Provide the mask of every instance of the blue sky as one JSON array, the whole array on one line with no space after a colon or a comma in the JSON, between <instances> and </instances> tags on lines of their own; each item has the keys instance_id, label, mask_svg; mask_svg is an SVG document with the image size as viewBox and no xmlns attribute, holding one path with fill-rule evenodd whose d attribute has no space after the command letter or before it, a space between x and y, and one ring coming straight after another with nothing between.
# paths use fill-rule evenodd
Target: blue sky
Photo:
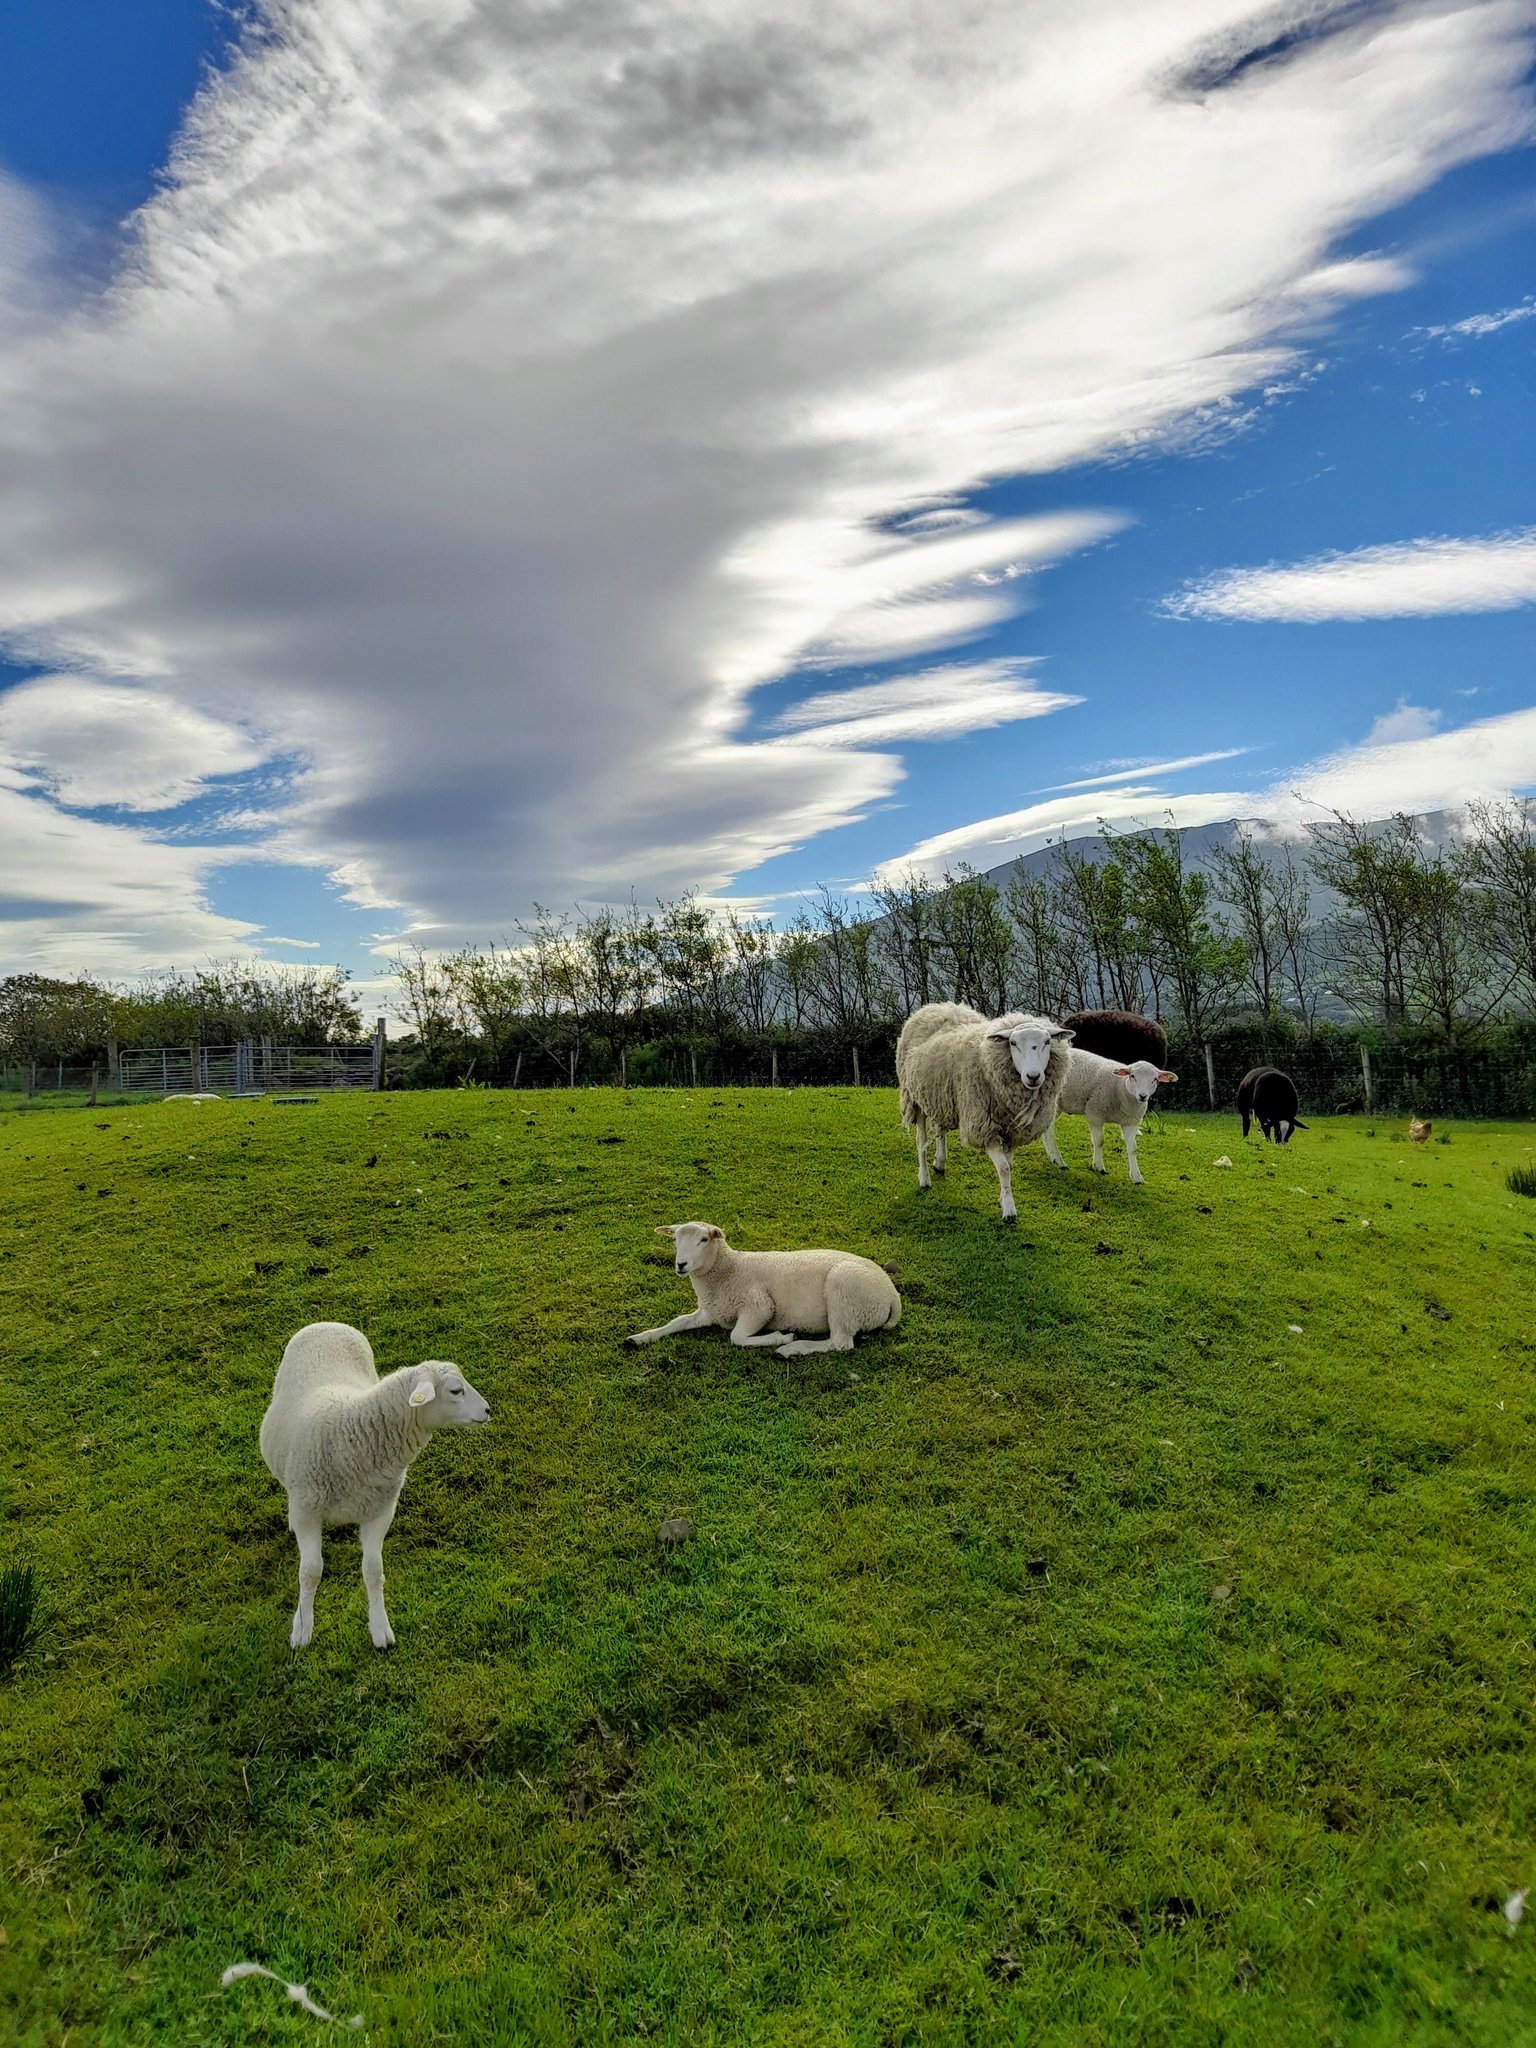
<instances>
[{"instance_id":1,"label":"blue sky","mask_svg":"<svg viewBox=\"0 0 1536 2048\"><path fill-rule=\"evenodd\" d=\"M1308 800L1374 813L1536 787L1536 316L1530 5L1378 10L1213 94L1180 81L1242 56L1243 9L1194 0L1177 28L1137 0L1060 9L982 11L937 103L925 9L888 39L861 32L862 7L767 9L733 31L683 6L527 45L517 22L444 4L292 11L288 33L240 51L233 15L186 0L79 0L0 17L0 360L13 427L0 508L0 965L118 973L233 950L345 962L367 981L403 935L431 945L502 936L531 904L685 888L782 906L821 882L852 889L887 867L988 864L1102 817L1306 816Z\"/></svg>"}]
</instances>

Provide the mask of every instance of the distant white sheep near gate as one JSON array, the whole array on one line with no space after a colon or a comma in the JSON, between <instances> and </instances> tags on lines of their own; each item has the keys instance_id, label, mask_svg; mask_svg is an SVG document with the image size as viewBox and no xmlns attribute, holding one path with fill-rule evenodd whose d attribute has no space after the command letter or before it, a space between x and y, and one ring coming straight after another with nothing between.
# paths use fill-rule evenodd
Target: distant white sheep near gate
<instances>
[{"instance_id":1,"label":"distant white sheep near gate","mask_svg":"<svg viewBox=\"0 0 1536 2048\"><path fill-rule=\"evenodd\" d=\"M946 1133L957 1129L963 1143L988 1153L997 1172L1002 1216L1011 1222L1016 1216L1011 1180L1011 1153L1042 1137L1053 1123L1069 1063L1071 1031L1046 1019L1011 1012L991 1021L965 1004L941 1003L922 1006L904 1024L895 1053L903 1123L916 1129L919 1189L930 1187L926 1140L931 1129L935 1138L934 1167L942 1172L946 1164Z\"/></svg>"},{"instance_id":2,"label":"distant white sheep near gate","mask_svg":"<svg viewBox=\"0 0 1536 2048\"><path fill-rule=\"evenodd\" d=\"M901 1314L901 1299L887 1271L866 1257L834 1250L812 1249L783 1252L745 1252L731 1248L719 1227L698 1221L658 1229L673 1241L676 1272L691 1279L698 1309L628 1337L627 1342L639 1346L666 1336L713 1327L727 1327L734 1345L776 1349L785 1359L829 1351L851 1351L858 1333L896 1326ZM796 1340L795 1331L827 1334Z\"/></svg>"},{"instance_id":3,"label":"distant white sheep near gate","mask_svg":"<svg viewBox=\"0 0 1536 2048\"><path fill-rule=\"evenodd\" d=\"M299 1601L289 1641L294 1649L306 1646L312 1637L314 1592L323 1572L323 1528L328 1525L359 1524L371 1640L382 1650L396 1641L384 1605L382 1549L409 1468L437 1429L484 1422L491 1411L455 1364L434 1360L406 1367L379 1378L368 1341L355 1327L322 1321L303 1328L287 1342L260 1431L261 1456L288 1495L288 1519L299 1549Z\"/></svg>"},{"instance_id":4,"label":"distant white sheep near gate","mask_svg":"<svg viewBox=\"0 0 1536 2048\"><path fill-rule=\"evenodd\" d=\"M1141 1060L1125 1065L1073 1047L1058 1106L1058 1115L1082 1115L1087 1123L1091 1141L1093 1171L1106 1172L1101 1144L1105 1125L1118 1126L1125 1146L1130 1181L1138 1186L1145 1183L1137 1159L1137 1138L1148 1105L1160 1084L1176 1082L1177 1075L1161 1069L1153 1061ZM1054 1121L1041 1138L1046 1155L1057 1167L1066 1165L1057 1146Z\"/></svg>"}]
</instances>

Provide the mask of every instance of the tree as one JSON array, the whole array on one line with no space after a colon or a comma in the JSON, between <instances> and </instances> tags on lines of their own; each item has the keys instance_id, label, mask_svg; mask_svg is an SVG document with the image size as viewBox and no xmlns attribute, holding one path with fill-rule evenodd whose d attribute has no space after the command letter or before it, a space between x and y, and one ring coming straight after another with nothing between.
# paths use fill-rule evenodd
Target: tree
<instances>
[{"instance_id":1,"label":"tree","mask_svg":"<svg viewBox=\"0 0 1536 2048\"><path fill-rule=\"evenodd\" d=\"M1342 998L1360 1015L1395 1031L1408 1022L1410 961L1414 921L1420 902L1420 850L1413 822L1401 813L1385 824L1365 824L1341 812L1333 812L1330 822L1311 825L1311 869L1318 880L1336 893L1341 906L1329 923L1330 948Z\"/></svg>"},{"instance_id":2,"label":"tree","mask_svg":"<svg viewBox=\"0 0 1536 2048\"><path fill-rule=\"evenodd\" d=\"M1220 894L1235 914L1238 933L1246 948L1246 981L1266 1024L1273 1023L1287 1006L1294 1010L1310 1034L1315 1014L1316 995L1311 976L1310 899L1306 881L1288 846L1272 858L1261 853L1249 831L1240 828L1234 847L1213 847L1206 858Z\"/></svg>"},{"instance_id":3,"label":"tree","mask_svg":"<svg viewBox=\"0 0 1536 2048\"><path fill-rule=\"evenodd\" d=\"M1527 1009L1536 1008L1536 808L1529 799L1496 804L1474 801L1467 809L1468 839L1460 855L1461 872L1470 887L1480 895L1485 923L1485 942L1491 962L1504 981L1505 994L1516 991Z\"/></svg>"},{"instance_id":4,"label":"tree","mask_svg":"<svg viewBox=\"0 0 1536 2048\"><path fill-rule=\"evenodd\" d=\"M902 876L884 881L873 893L884 917L882 939L890 976L904 1016L935 998L935 950L939 940L939 921L936 911L937 890L925 876L909 868Z\"/></svg>"},{"instance_id":5,"label":"tree","mask_svg":"<svg viewBox=\"0 0 1536 2048\"><path fill-rule=\"evenodd\" d=\"M1067 956L1074 965L1073 1008L1104 1007L1138 1010L1142 1007L1145 971L1151 964L1144 959L1130 915L1124 867L1116 856L1098 862L1062 841L1056 849L1055 870Z\"/></svg>"},{"instance_id":6,"label":"tree","mask_svg":"<svg viewBox=\"0 0 1536 2048\"><path fill-rule=\"evenodd\" d=\"M1152 830L1117 836L1114 843L1124 869L1127 911L1147 955L1171 994L1183 1027L1196 1042L1205 1044L1241 986L1247 966L1244 942L1230 933L1215 908L1215 894L1209 875L1185 865L1181 833L1171 826L1165 831Z\"/></svg>"},{"instance_id":7,"label":"tree","mask_svg":"<svg viewBox=\"0 0 1536 2048\"><path fill-rule=\"evenodd\" d=\"M1059 887L1050 875L1027 869L1021 861L1016 861L1005 891L1005 906L1017 936L1014 949L1015 971L1023 1008L1035 1014L1048 1017L1063 1015L1082 1005L1077 999L1073 981L1073 964L1065 935Z\"/></svg>"},{"instance_id":8,"label":"tree","mask_svg":"<svg viewBox=\"0 0 1536 2048\"><path fill-rule=\"evenodd\" d=\"M1002 909L999 890L983 876L967 866L957 875L946 874L934 905L939 945L947 959L950 986L956 1001L969 1003L990 1016L1006 1010L1012 977L1014 942L1012 925Z\"/></svg>"}]
</instances>

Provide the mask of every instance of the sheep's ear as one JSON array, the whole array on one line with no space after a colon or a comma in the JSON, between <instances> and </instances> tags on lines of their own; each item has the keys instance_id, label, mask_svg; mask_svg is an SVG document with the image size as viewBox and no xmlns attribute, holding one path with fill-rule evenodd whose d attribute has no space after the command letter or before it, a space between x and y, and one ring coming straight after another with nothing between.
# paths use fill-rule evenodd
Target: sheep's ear
<instances>
[{"instance_id":1,"label":"sheep's ear","mask_svg":"<svg viewBox=\"0 0 1536 2048\"><path fill-rule=\"evenodd\" d=\"M1116 1075L1122 1077L1132 1077L1132 1071L1128 1066L1120 1065L1113 1069Z\"/></svg>"},{"instance_id":2,"label":"sheep's ear","mask_svg":"<svg viewBox=\"0 0 1536 2048\"><path fill-rule=\"evenodd\" d=\"M416 1381L409 1398L409 1405L415 1409L426 1405L436 1398L436 1384L430 1372L423 1372Z\"/></svg>"},{"instance_id":3,"label":"sheep's ear","mask_svg":"<svg viewBox=\"0 0 1536 2048\"><path fill-rule=\"evenodd\" d=\"M1011 1027L1002 1027L994 1026L988 1030L986 1035L989 1040L998 1040L1006 1042L1011 1039Z\"/></svg>"},{"instance_id":4,"label":"sheep's ear","mask_svg":"<svg viewBox=\"0 0 1536 2048\"><path fill-rule=\"evenodd\" d=\"M1074 1029L1067 1027L1054 1027L1051 1034L1053 1040L1064 1040L1070 1042L1076 1037Z\"/></svg>"},{"instance_id":5,"label":"sheep's ear","mask_svg":"<svg viewBox=\"0 0 1536 2048\"><path fill-rule=\"evenodd\" d=\"M676 1232L679 1226L656 1226L655 1234L666 1236L670 1238L675 1238Z\"/></svg>"},{"instance_id":6,"label":"sheep's ear","mask_svg":"<svg viewBox=\"0 0 1536 2048\"><path fill-rule=\"evenodd\" d=\"M720 1228L715 1226L709 1226L706 1233L707 1239L713 1241L722 1239L723 1234Z\"/></svg>"},{"instance_id":7,"label":"sheep's ear","mask_svg":"<svg viewBox=\"0 0 1536 2048\"><path fill-rule=\"evenodd\" d=\"M1173 1072L1160 1071L1157 1076L1157 1080L1161 1084L1175 1083L1179 1077Z\"/></svg>"}]
</instances>

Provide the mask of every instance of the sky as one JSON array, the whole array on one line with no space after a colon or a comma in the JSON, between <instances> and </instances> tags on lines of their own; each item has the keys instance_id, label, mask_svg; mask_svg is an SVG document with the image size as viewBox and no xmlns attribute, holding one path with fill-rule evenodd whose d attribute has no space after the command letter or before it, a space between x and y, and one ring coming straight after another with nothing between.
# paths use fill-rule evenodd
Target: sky
<instances>
[{"instance_id":1,"label":"sky","mask_svg":"<svg viewBox=\"0 0 1536 2048\"><path fill-rule=\"evenodd\" d=\"M1536 0L717 0L248 0L76 0L0 14L0 972L137 974L229 955L343 964L381 995L393 951L505 939L532 907L700 893L783 913L821 884L849 893L905 868L985 867L1096 824L1264 816L1286 831L1331 805L1366 817L1536 789Z\"/></svg>"}]
</instances>

